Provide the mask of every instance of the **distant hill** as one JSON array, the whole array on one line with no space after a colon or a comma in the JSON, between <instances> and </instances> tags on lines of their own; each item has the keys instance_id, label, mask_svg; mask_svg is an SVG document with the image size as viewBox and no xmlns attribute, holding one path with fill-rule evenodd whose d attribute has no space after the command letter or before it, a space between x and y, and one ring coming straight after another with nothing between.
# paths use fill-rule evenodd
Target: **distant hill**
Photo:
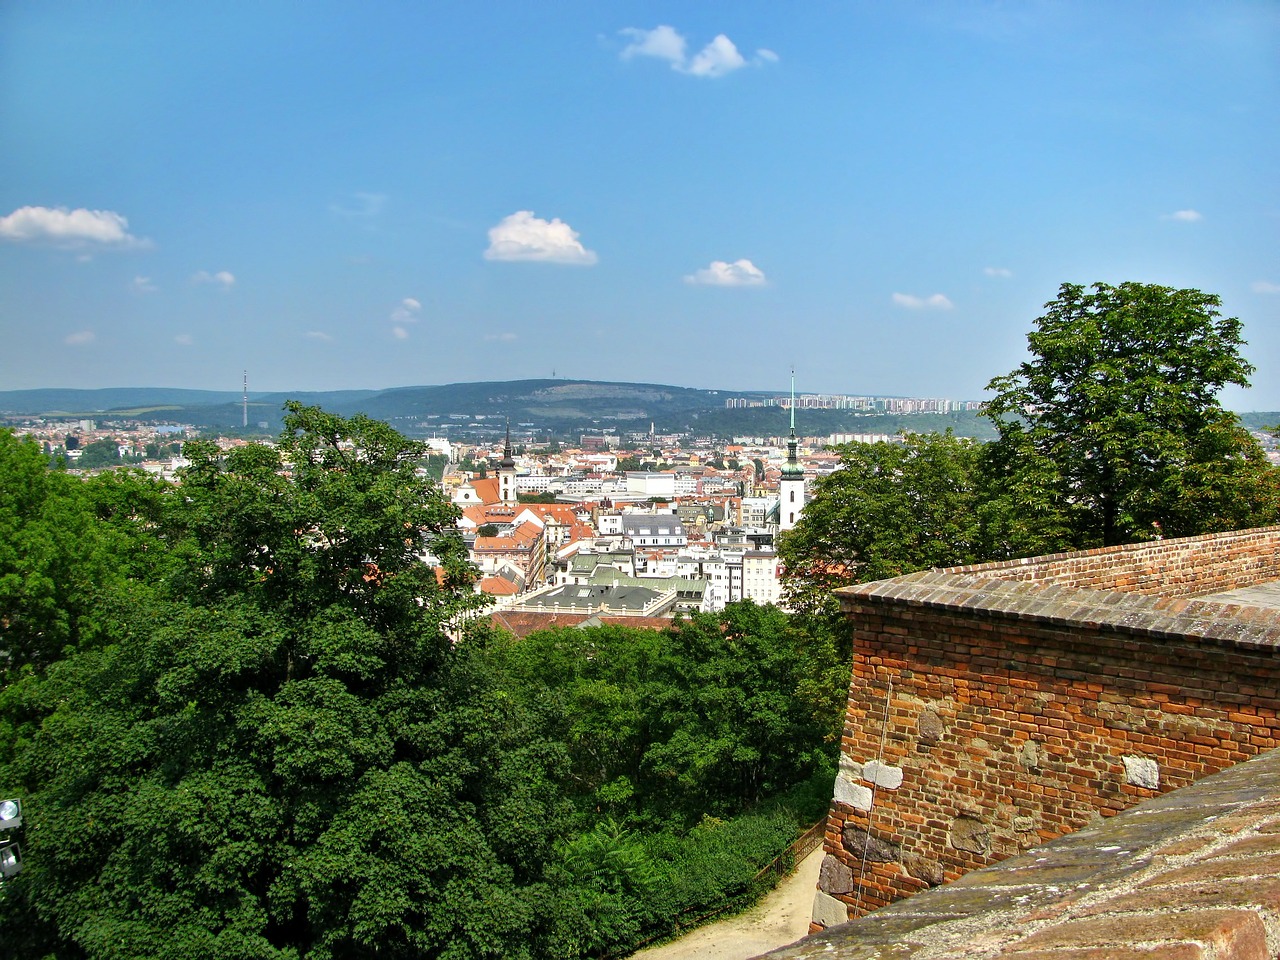
<instances>
[{"instance_id":1,"label":"distant hill","mask_svg":"<svg viewBox=\"0 0 1280 960\"><path fill-rule=\"evenodd\" d=\"M575 380L537 379L402 387L380 390L250 393L248 410L249 434L275 434L280 430L284 402L292 398L347 416L359 413L388 422L410 436L492 436L502 432L509 417L514 435L523 438L572 438L587 432L647 433L651 423L658 433L686 432L708 436L778 436L788 432L789 416L781 407L725 408L728 398L758 399L777 395L771 392L708 390L667 385ZM230 434L241 432L244 415L241 393L146 387L89 390L67 389L0 391L0 414L175 422ZM958 436L993 437L990 424L976 413L904 415L870 414L853 411L804 409L796 414L799 434L928 432L952 429ZM1245 424L1280 423L1280 413L1245 414Z\"/></svg>"},{"instance_id":2,"label":"distant hill","mask_svg":"<svg viewBox=\"0 0 1280 960\"><path fill-rule=\"evenodd\" d=\"M410 434L455 431L487 421L531 424L548 433L610 427L648 430L651 421L665 431L680 429L706 411L723 409L725 397L765 395L748 392L725 392L664 385L545 379L403 387L377 391L359 391L250 393L247 419L254 430L278 431L284 402L292 398L348 416L359 413L390 422ZM133 419L189 423L201 427L235 431L245 417L240 393L159 388L113 388L97 390L53 389L0 392L0 414Z\"/></svg>"}]
</instances>

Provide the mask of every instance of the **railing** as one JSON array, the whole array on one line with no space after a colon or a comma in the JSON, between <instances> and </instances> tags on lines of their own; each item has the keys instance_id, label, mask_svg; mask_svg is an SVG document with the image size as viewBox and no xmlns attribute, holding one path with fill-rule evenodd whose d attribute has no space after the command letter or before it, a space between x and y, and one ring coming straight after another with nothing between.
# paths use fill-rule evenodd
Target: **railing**
<instances>
[{"instance_id":1,"label":"railing","mask_svg":"<svg viewBox=\"0 0 1280 960\"><path fill-rule=\"evenodd\" d=\"M754 880L758 881L770 873L776 873L780 879L785 876L812 851L822 844L825 835L826 819L824 818L810 827L782 853L757 873Z\"/></svg>"}]
</instances>

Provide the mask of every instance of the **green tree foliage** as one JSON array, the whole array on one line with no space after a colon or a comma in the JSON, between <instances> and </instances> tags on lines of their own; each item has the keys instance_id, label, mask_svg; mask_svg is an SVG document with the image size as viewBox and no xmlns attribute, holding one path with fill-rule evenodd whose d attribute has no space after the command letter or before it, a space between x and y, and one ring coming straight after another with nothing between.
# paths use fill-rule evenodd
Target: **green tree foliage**
<instances>
[{"instance_id":1,"label":"green tree foliage","mask_svg":"<svg viewBox=\"0 0 1280 960\"><path fill-rule=\"evenodd\" d=\"M84 485L78 478L48 469L47 461L37 443L17 439L9 430L0 431L0 671L26 664L41 667L60 657L64 649L98 633L102 620L97 614L98 601L113 580L113 570Z\"/></svg>"},{"instance_id":2,"label":"green tree foliage","mask_svg":"<svg viewBox=\"0 0 1280 960\"><path fill-rule=\"evenodd\" d=\"M498 646L491 655L513 692L519 692L548 734L568 746L573 795L582 811L603 810L629 824L694 823L704 815L726 816L807 777L817 762L832 719L806 695L805 681L811 677L813 646L782 611L743 601L717 614L697 614L662 633L613 627L549 630ZM847 687L847 664L841 687Z\"/></svg>"},{"instance_id":3,"label":"green tree foliage","mask_svg":"<svg viewBox=\"0 0 1280 960\"><path fill-rule=\"evenodd\" d=\"M944 434L908 434L899 442L849 444L841 448L840 468L817 482L798 524L779 538L778 551L787 573L788 602L795 608L815 613L829 608L831 589L851 583L881 579L931 567L971 562L987 557L985 516L996 512L996 505L987 507L981 443Z\"/></svg>"},{"instance_id":4,"label":"green tree foliage","mask_svg":"<svg viewBox=\"0 0 1280 960\"><path fill-rule=\"evenodd\" d=\"M1031 359L988 385L996 394L987 411L1000 434L996 447L1003 480L1048 528L1061 528L1075 545L1085 547L1273 522L1277 515L1276 476L1234 416L1221 408L1216 395L1225 384L1247 386L1252 367L1241 357L1241 323L1220 315L1220 298L1197 291L1128 282L1116 287L1098 283L1089 288L1064 283L1028 338Z\"/></svg>"},{"instance_id":5,"label":"green tree foliage","mask_svg":"<svg viewBox=\"0 0 1280 960\"><path fill-rule=\"evenodd\" d=\"M832 643L816 642L779 610L744 604L684 620L665 633L613 630L560 631L513 642L471 621L477 601L453 505L416 471L422 450L380 423L291 405L276 445L187 443L190 464L177 487L124 471L86 479L49 471L35 446L0 435L0 557L17 569L4 619L6 649L24 651L0 689L0 793L24 797L24 873L0 887L0 929L10 953L50 958L221 957L569 957L610 955L758 891L755 876L830 799L831 695L816 678L832 677ZM96 590L40 596L40 576L63 589L83 573ZM47 556L18 550L30 541L53 544Z\"/></svg>"},{"instance_id":6,"label":"green tree foliage","mask_svg":"<svg viewBox=\"0 0 1280 960\"><path fill-rule=\"evenodd\" d=\"M169 550L157 590L115 610L118 642L84 649L5 687L0 714L45 713L38 729L9 727L0 757L0 786L26 796L25 873L5 886L0 924L45 935L39 955L110 957L344 957L377 951L386 956L533 956L554 912L541 870L565 829L566 806L554 790L564 751L536 736L491 681L469 646L453 647L450 628L472 603L461 540L449 526L456 514L440 494L413 478L418 451L383 425L293 406L279 448L245 447L225 456L196 443L181 491L166 502L160 535ZM441 576L417 559L426 549L440 562Z\"/></svg>"},{"instance_id":7,"label":"green tree foliage","mask_svg":"<svg viewBox=\"0 0 1280 960\"><path fill-rule=\"evenodd\" d=\"M89 443L81 448L81 454L75 463L77 469L93 469L117 466L122 463L117 442L113 439L103 438Z\"/></svg>"}]
</instances>

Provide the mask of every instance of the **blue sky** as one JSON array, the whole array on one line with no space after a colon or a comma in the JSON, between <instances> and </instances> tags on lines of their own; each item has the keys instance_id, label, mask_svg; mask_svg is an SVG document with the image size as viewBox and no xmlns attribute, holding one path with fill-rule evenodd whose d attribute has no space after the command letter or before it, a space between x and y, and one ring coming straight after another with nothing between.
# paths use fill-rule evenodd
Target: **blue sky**
<instances>
[{"instance_id":1,"label":"blue sky","mask_svg":"<svg viewBox=\"0 0 1280 960\"><path fill-rule=\"evenodd\" d=\"M247 367L252 390L311 390L559 376L785 391L793 365L801 391L982 398L987 381L1024 358L1025 335L1061 283L1144 281L1215 292L1244 325L1255 388L1223 395L1232 408L1280 410L1280 11L1276 2L904 2L677 4L655 3L91 3L8 0L0 6L0 387L166 385L236 390Z\"/></svg>"}]
</instances>

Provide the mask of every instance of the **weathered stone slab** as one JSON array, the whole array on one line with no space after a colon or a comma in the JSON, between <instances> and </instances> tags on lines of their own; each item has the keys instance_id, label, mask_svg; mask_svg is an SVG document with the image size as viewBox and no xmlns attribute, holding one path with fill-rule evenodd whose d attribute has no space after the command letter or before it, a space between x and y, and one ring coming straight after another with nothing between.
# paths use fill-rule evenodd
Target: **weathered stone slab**
<instances>
[{"instance_id":1,"label":"weathered stone slab","mask_svg":"<svg viewBox=\"0 0 1280 960\"><path fill-rule=\"evenodd\" d=\"M1131 785L1153 790L1159 789L1159 767L1156 761L1150 758L1137 756L1123 756L1122 760L1124 764L1126 773L1126 782Z\"/></svg>"},{"instance_id":2,"label":"weathered stone slab","mask_svg":"<svg viewBox=\"0 0 1280 960\"><path fill-rule=\"evenodd\" d=\"M855 886L853 870L833 855L827 854L824 858L820 871L818 886L820 890L832 895L852 892Z\"/></svg>"},{"instance_id":3,"label":"weathered stone slab","mask_svg":"<svg viewBox=\"0 0 1280 960\"><path fill-rule=\"evenodd\" d=\"M991 846L990 831L987 825L981 821L967 816L963 816L953 819L949 834L950 843L954 848L984 856L990 853Z\"/></svg>"},{"instance_id":4,"label":"weathered stone slab","mask_svg":"<svg viewBox=\"0 0 1280 960\"><path fill-rule=\"evenodd\" d=\"M897 789L902 785L904 773L901 768L885 764L877 760L871 760L863 765L862 778L879 788L890 789Z\"/></svg>"},{"instance_id":5,"label":"weathered stone slab","mask_svg":"<svg viewBox=\"0 0 1280 960\"><path fill-rule=\"evenodd\" d=\"M833 795L835 801L846 804L864 812L868 811L872 808L873 800L873 794L871 789L861 784L852 782L842 773L836 778Z\"/></svg>"},{"instance_id":6,"label":"weathered stone slab","mask_svg":"<svg viewBox=\"0 0 1280 960\"><path fill-rule=\"evenodd\" d=\"M828 928L849 922L847 907L844 903L821 891L816 891L814 896L812 918L814 922Z\"/></svg>"},{"instance_id":7,"label":"weathered stone slab","mask_svg":"<svg viewBox=\"0 0 1280 960\"><path fill-rule=\"evenodd\" d=\"M851 856L871 862L901 862L902 857L900 845L890 840L878 837L861 828L853 826L845 826L842 832L843 847Z\"/></svg>"}]
</instances>

